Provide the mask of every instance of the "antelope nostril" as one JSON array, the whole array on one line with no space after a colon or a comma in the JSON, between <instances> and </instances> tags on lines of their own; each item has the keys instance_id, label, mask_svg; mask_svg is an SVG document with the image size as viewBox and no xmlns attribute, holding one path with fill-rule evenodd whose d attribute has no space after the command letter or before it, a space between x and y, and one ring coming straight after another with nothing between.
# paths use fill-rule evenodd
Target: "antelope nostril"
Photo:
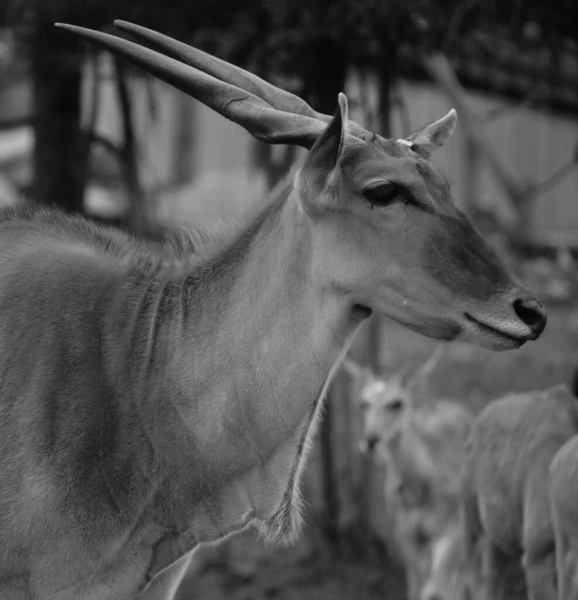
<instances>
[{"instance_id":1,"label":"antelope nostril","mask_svg":"<svg viewBox=\"0 0 578 600\"><path fill-rule=\"evenodd\" d=\"M367 438L367 447L369 451L373 450L379 441L379 437L377 436L371 436Z\"/></svg>"},{"instance_id":2,"label":"antelope nostril","mask_svg":"<svg viewBox=\"0 0 578 600\"><path fill-rule=\"evenodd\" d=\"M547 320L547 314L542 304L535 298L530 297L525 298L519 298L514 301L513 306L515 312L522 322L528 326L535 335L535 339L539 337L545 328Z\"/></svg>"}]
</instances>

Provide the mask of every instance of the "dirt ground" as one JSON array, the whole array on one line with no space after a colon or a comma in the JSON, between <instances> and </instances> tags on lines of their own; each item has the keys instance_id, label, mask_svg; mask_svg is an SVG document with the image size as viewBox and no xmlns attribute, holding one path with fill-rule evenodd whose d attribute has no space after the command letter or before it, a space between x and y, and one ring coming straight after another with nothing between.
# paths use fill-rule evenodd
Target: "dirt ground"
<instances>
[{"instance_id":1,"label":"dirt ground","mask_svg":"<svg viewBox=\"0 0 578 600\"><path fill-rule=\"evenodd\" d=\"M264 547L254 536L248 535L229 542L225 555L214 561L208 560L198 572L193 572L184 583L178 600L318 600L322 599L351 600L375 600L387 598L404 598L403 576L400 569L388 570L370 561L366 563L356 560L332 559L311 551L305 534L297 544L289 548L273 549Z\"/></svg>"},{"instance_id":2,"label":"dirt ground","mask_svg":"<svg viewBox=\"0 0 578 600\"><path fill-rule=\"evenodd\" d=\"M397 600L404 597L403 578L390 567L371 561L332 559L318 552L306 534L294 547L278 549L265 547L251 535L233 539L214 561L209 560L190 576L181 590L178 600L387 600ZM539 342L528 344L519 350L505 353L494 353L459 343L450 344L432 380L433 393L460 398L474 410L478 410L489 400L509 391L546 387L557 382L570 380L574 367L578 366L578 308L549 306L548 328ZM426 358L435 346L432 342L388 322L384 327L384 363L389 364L417 363Z\"/></svg>"}]
</instances>

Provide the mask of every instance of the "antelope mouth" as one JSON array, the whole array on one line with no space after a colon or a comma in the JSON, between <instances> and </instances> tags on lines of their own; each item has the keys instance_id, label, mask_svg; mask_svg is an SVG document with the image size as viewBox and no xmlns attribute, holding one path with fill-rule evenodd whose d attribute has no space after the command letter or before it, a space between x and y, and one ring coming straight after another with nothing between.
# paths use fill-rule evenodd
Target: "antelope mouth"
<instances>
[{"instance_id":1,"label":"antelope mouth","mask_svg":"<svg viewBox=\"0 0 578 600\"><path fill-rule=\"evenodd\" d=\"M516 333L506 327L500 328L495 325L490 325L479 320L474 317L469 313L465 313L465 318L474 330L491 339L496 346L510 347L519 348L528 341L534 339L535 335L530 329L527 333Z\"/></svg>"}]
</instances>

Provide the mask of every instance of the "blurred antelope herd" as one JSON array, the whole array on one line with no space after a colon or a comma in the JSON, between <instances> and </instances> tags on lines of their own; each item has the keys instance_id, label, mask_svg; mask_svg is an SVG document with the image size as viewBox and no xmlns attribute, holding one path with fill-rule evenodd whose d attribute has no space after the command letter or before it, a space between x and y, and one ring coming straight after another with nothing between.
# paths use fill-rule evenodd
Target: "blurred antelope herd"
<instances>
[{"instance_id":1,"label":"blurred antelope herd","mask_svg":"<svg viewBox=\"0 0 578 600\"><path fill-rule=\"evenodd\" d=\"M428 390L428 379L443 353L441 345L416 373L404 371L380 375L346 357L342 367L357 382L355 400L362 414L362 439L358 448L385 469L384 499L393 529L394 546L406 572L409 600L496 600L500 598L526 597L530 600L578 600L578 369L569 383L561 383L545 390L510 394L493 400L476 416L457 400L434 398Z\"/></svg>"}]
</instances>

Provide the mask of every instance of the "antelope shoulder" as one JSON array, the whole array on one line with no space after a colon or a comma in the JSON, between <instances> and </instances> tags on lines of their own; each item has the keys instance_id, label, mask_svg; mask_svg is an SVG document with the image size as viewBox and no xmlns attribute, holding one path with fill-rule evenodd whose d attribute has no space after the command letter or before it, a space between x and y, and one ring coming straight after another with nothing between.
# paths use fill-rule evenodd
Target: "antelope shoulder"
<instances>
[{"instance_id":1,"label":"antelope shoulder","mask_svg":"<svg viewBox=\"0 0 578 600\"><path fill-rule=\"evenodd\" d=\"M578 435L575 435L562 446L556 454L550 466L550 489L552 505L555 521L559 522L560 526L565 532L565 536L573 539L578 546Z\"/></svg>"},{"instance_id":2,"label":"antelope shoulder","mask_svg":"<svg viewBox=\"0 0 578 600\"><path fill-rule=\"evenodd\" d=\"M578 590L578 444L578 436L574 436L559 449L550 466L550 480L549 485L552 510L552 517L555 535L558 590L558 596L560 600L569 600L576 597Z\"/></svg>"},{"instance_id":3,"label":"antelope shoulder","mask_svg":"<svg viewBox=\"0 0 578 600\"><path fill-rule=\"evenodd\" d=\"M504 569L507 561L523 566L526 582L532 594L546 594L538 597L550 597L555 593L554 552L554 535L547 482L551 461L562 445L578 432L578 401L566 385L560 384L546 390L512 394L493 401L478 415L468 441L462 484L462 506L465 518L465 536L471 550L483 541L484 551L489 553L492 566L487 584L498 581L500 569Z\"/></svg>"},{"instance_id":4,"label":"antelope shoulder","mask_svg":"<svg viewBox=\"0 0 578 600\"><path fill-rule=\"evenodd\" d=\"M578 402L565 385L559 385L548 390L509 395L490 403L480 414L474 425L468 445L466 457L466 470L470 470L478 501L483 525L487 535L505 552L511 552L524 543L524 537L533 537L528 528L542 529L542 537L550 538L550 510L546 482L550 464L558 449L578 431Z\"/></svg>"},{"instance_id":5,"label":"antelope shoulder","mask_svg":"<svg viewBox=\"0 0 578 600\"><path fill-rule=\"evenodd\" d=\"M95 228L87 222L31 211L27 220L0 219L0 341L3 375L0 379L0 521L0 571L14 574L14 580L34 574L33 588L45 590L46 598L52 598L50 590L60 590L58 599L110 597L110 581L114 582L116 598L131 598L151 559L150 552L140 542L151 532L140 530L140 541L131 538L129 532L139 508L145 509L146 476L135 458L137 449L123 427L134 428L135 422L126 402L126 389L117 389L106 368L105 319L112 285L117 290L124 268L117 242L124 242L127 255L131 248L128 236ZM70 581L99 570L108 572L106 583L97 575L75 588ZM0 598L14 593L16 583L0 581ZM50 573L51 581L41 579Z\"/></svg>"}]
</instances>

